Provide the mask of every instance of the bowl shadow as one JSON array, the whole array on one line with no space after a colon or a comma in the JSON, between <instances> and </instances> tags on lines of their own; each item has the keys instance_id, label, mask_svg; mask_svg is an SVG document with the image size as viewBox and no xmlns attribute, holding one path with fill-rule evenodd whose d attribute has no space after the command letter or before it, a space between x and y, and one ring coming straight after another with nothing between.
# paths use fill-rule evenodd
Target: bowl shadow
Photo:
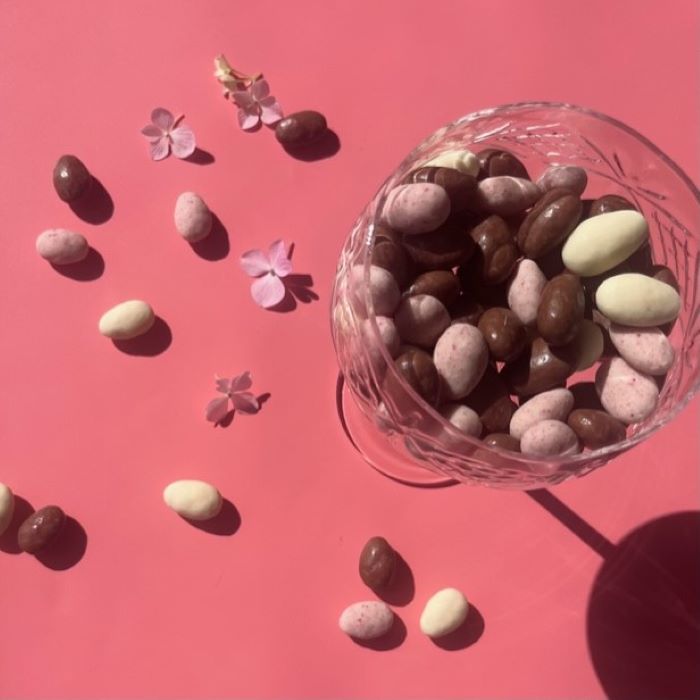
<instances>
[{"instance_id":1,"label":"bowl shadow","mask_svg":"<svg viewBox=\"0 0 700 700\"><path fill-rule=\"evenodd\" d=\"M700 512L689 511L667 515L649 522L628 534L605 560L596 577L589 599L587 615L587 636L592 663L606 695L611 700L677 700L700 697L700 567L697 562L700 551Z\"/></svg>"}]
</instances>

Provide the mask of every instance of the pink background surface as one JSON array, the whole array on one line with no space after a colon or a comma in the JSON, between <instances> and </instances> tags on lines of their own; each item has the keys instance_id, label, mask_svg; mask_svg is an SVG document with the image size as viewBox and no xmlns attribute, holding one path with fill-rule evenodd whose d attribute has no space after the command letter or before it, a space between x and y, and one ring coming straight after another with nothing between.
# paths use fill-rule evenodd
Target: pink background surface
<instances>
[{"instance_id":1,"label":"pink background surface","mask_svg":"<svg viewBox=\"0 0 700 700\"><path fill-rule=\"evenodd\" d=\"M667 642L675 659L698 641L669 631L690 614L678 609L676 584L654 563L663 581L627 618L604 613L596 634L587 635L603 553L616 567L614 587L621 600L634 599L635 557L613 546L633 530L654 520L640 541L647 567L659 517L698 509L698 401L649 442L585 479L556 488L555 495L584 521L567 526L527 495L465 487L421 491L395 483L367 468L342 431L335 408L336 365L329 333L328 305L337 252L354 218L387 174L418 140L458 115L495 104L534 99L569 101L603 111L636 127L699 181L698 4L692 0L635 3L480 2L75 2L3 2L0 8L0 154L0 210L4 216L0 292L0 479L33 505L59 504L84 527L88 540L83 558L59 571L29 556L0 552L0 696L25 698L390 697L598 698L631 693L627 675L657 663L674 674L655 645ZM325 113L343 145L335 157L308 164L285 155L269 131L243 134L212 76L212 58L220 51L242 70L263 70L286 111L315 107ZM382 533L397 547L413 571L416 597L396 609L409 632L402 644L384 651L360 647L337 631L336 618L346 603L373 597L356 575L357 554L367 537ZM319 299L285 314L262 311L249 298L249 281L238 268L239 253L281 237L296 242L295 271L312 275ZM155 358L125 355L97 333L98 316L116 302L134 297L147 299L172 330L172 345ZM231 537L196 530L164 507L160 490L183 476L213 481L240 512L241 526ZM463 588L483 617L485 628L454 650L440 649L417 631L426 597L447 584ZM102 225L85 224L53 194L50 169L64 151L81 157L114 198L114 215ZM216 262L200 258L175 233L171 219L175 198L183 190L199 191L227 228L231 253ZM214 163L150 162L140 129L155 105L183 112ZM83 232L105 260L105 274L93 281L77 281L60 275L34 254L34 238L43 229L58 225ZM228 375L250 368L257 391L272 394L257 417L237 417L228 428L215 429L201 417L217 373ZM619 642L638 618L657 607L664 613L630 633L638 647ZM688 514L666 521L682 529L698 520Z\"/></svg>"}]
</instances>

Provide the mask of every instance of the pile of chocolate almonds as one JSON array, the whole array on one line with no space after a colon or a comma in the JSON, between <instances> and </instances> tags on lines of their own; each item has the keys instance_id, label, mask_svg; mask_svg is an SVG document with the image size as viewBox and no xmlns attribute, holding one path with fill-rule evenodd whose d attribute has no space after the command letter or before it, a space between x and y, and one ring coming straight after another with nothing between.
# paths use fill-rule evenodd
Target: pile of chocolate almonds
<instances>
[{"instance_id":1,"label":"pile of chocolate almonds","mask_svg":"<svg viewBox=\"0 0 700 700\"><path fill-rule=\"evenodd\" d=\"M678 284L670 268L653 264L647 220L631 201L613 193L594 200L582 199L589 180L585 169L571 165L550 166L533 182L522 162L513 153L489 148L476 154L466 150L444 152L413 171L388 192L375 233L368 284L379 336L394 360L398 375L459 430L493 446L541 457L575 454L583 448L596 449L625 439L626 427L650 417L658 402L661 382L676 356L668 336L681 307ZM596 402L582 402L566 387L576 381L576 373L596 367ZM354 295L365 292L365 270L359 265L350 273ZM389 394L398 390L395 372L384 372L383 390Z\"/></svg>"}]
</instances>

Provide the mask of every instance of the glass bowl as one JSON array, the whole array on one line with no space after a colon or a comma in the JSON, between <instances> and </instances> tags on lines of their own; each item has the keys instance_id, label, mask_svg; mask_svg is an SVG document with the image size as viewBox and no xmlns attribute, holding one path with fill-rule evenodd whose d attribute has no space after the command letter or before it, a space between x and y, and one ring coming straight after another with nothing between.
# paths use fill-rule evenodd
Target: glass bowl
<instances>
[{"instance_id":1,"label":"glass bowl","mask_svg":"<svg viewBox=\"0 0 700 700\"><path fill-rule=\"evenodd\" d=\"M697 305L700 228L700 192L683 171L655 145L623 123L588 109L566 104L544 103L520 103L483 110L463 117L435 132L414 150L389 177L359 217L339 256L332 303L332 330L339 366L352 402L345 401L346 412L354 412L350 432L363 455L375 467L405 481L426 483L450 480L508 488L531 489L587 474L649 437L678 414L698 389L700 316ZM677 358L665 381L656 411L644 421L629 427L627 440L601 449L571 456L539 459L486 446L481 441L460 433L401 379L379 335L367 286L374 233L388 191L410 172L443 151L459 147L477 151L491 146L513 152L535 177L550 164L580 165L586 169L589 180L585 198L618 193L633 201L649 223L654 262L666 265L674 272L681 286L682 310L670 337ZM391 395L382 390L385 373L394 373ZM359 264L363 273L362 284L353 283L352 269Z\"/></svg>"}]
</instances>

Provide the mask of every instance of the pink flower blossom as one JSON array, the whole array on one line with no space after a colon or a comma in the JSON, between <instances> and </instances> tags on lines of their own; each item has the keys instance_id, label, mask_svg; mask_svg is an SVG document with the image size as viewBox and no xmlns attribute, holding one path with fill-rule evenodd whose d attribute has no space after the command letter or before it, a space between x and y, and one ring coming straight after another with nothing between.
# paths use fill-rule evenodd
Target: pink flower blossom
<instances>
[{"instance_id":1,"label":"pink flower blossom","mask_svg":"<svg viewBox=\"0 0 700 700\"><path fill-rule=\"evenodd\" d=\"M231 379L215 377L217 391L224 395L210 401L206 408L206 419L216 424L220 423L231 410L247 413L256 413L260 407L259 403L253 393L247 391L252 385L251 373L247 371L242 374Z\"/></svg>"},{"instance_id":2,"label":"pink flower blossom","mask_svg":"<svg viewBox=\"0 0 700 700\"><path fill-rule=\"evenodd\" d=\"M151 159L158 161L167 157L171 151L177 158L188 158L195 150L196 146L194 132L187 126L177 124L183 119L184 115L174 118L171 112L163 108L157 108L152 111L151 116L152 123L143 128L140 132L149 140Z\"/></svg>"},{"instance_id":3,"label":"pink flower blossom","mask_svg":"<svg viewBox=\"0 0 700 700\"><path fill-rule=\"evenodd\" d=\"M258 249L246 252L242 255L240 263L242 268L247 275L258 278L251 284L251 295L254 301L263 308L270 308L275 306L284 299L286 292L285 284L282 280L292 272L292 264L284 241L278 240L271 244L268 254Z\"/></svg>"},{"instance_id":4,"label":"pink flower blossom","mask_svg":"<svg viewBox=\"0 0 700 700\"><path fill-rule=\"evenodd\" d=\"M238 89L232 92L232 99L238 107L238 119L240 127L245 130L255 128L261 121L268 126L274 124L283 117L283 112L275 97L271 96L268 82L263 79L256 79L245 89Z\"/></svg>"}]
</instances>

